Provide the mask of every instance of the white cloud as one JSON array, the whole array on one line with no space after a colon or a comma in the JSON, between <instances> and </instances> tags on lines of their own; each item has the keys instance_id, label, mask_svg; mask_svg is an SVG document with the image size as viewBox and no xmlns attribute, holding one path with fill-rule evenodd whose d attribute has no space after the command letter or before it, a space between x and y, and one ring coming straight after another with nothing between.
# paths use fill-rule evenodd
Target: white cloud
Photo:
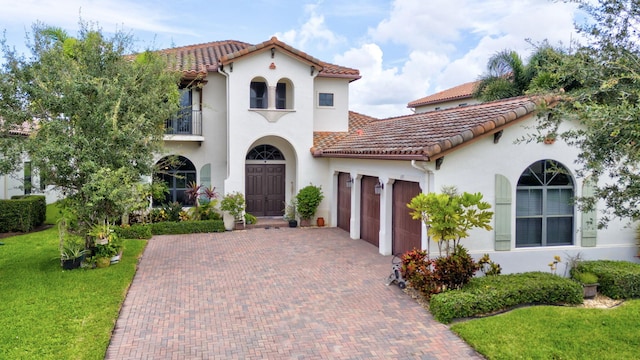
<instances>
[{"instance_id":1,"label":"white cloud","mask_svg":"<svg viewBox=\"0 0 640 360\"><path fill-rule=\"evenodd\" d=\"M488 58L498 51L505 49L515 50L526 58L533 49L526 39L536 42L548 39L551 44L568 43L570 38L575 36L573 28L573 13L576 5L536 0L494 0L478 2L474 0L445 0L441 1L405 0L396 0L388 17L369 30L370 41L368 45L353 49L336 58L339 64L359 68L363 78L351 84L351 106L354 110L378 117L405 114L408 102L435 92L476 79L484 72ZM401 54L386 52L389 48L406 50L410 55L404 59ZM391 66L384 60L393 58L402 60ZM361 60L368 57L369 61Z\"/></svg>"},{"instance_id":2,"label":"white cloud","mask_svg":"<svg viewBox=\"0 0 640 360\"><path fill-rule=\"evenodd\" d=\"M301 50L310 52L315 51L322 51L330 48L340 43L344 43L345 39L328 29L323 15L316 12L318 4L313 4L305 6L305 13L308 14L308 19L301 25L299 29L292 29L282 33L276 33L275 35L280 40L292 46Z\"/></svg>"}]
</instances>

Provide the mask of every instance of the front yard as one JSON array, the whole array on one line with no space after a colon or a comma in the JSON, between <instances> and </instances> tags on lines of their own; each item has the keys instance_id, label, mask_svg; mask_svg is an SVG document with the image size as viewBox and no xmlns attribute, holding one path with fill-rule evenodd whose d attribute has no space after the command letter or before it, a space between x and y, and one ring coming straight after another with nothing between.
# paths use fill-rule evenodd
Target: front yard
<instances>
[{"instance_id":1,"label":"front yard","mask_svg":"<svg viewBox=\"0 0 640 360\"><path fill-rule=\"evenodd\" d=\"M640 300L629 300L617 307L610 309L592 309L556 306L538 306L522 308L503 314L454 324L451 329L478 351L489 359L629 359L637 359L640 355L640 336L638 336L640 313Z\"/></svg>"},{"instance_id":2,"label":"front yard","mask_svg":"<svg viewBox=\"0 0 640 360\"><path fill-rule=\"evenodd\" d=\"M63 271L60 265L57 231L55 227L44 231L1 239L5 245L0 246L0 359L103 359L121 306L136 269L136 263L145 246L147 241L135 240L126 240L123 260L118 264L104 269Z\"/></svg>"}]
</instances>

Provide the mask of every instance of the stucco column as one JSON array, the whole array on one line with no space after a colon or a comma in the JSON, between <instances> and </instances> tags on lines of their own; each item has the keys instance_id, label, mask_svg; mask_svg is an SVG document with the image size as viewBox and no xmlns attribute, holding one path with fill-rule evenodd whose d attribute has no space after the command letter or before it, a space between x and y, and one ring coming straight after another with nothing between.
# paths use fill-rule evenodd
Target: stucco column
<instances>
[{"instance_id":1,"label":"stucco column","mask_svg":"<svg viewBox=\"0 0 640 360\"><path fill-rule=\"evenodd\" d=\"M392 255L392 216L393 210L392 206L393 200L393 182L386 178L379 178L380 183L383 185L380 196L380 219L379 242L379 253L383 255Z\"/></svg>"},{"instance_id":2,"label":"stucco column","mask_svg":"<svg viewBox=\"0 0 640 360\"><path fill-rule=\"evenodd\" d=\"M268 109L275 109L276 107L276 86L268 86L267 92L268 91L267 97L268 101Z\"/></svg>"},{"instance_id":3,"label":"stucco column","mask_svg":"<svg viewBox=\"0 0 640 360\"><path fill-rule=\"evenodd\" d=\"M353 239L360 239L360 219L361 209L360 205L361 197L361 180L362 176L352 173L351 176L354 180L351 190L351 208L350 231L350 237Z\"/></svg>"}]
</instances>

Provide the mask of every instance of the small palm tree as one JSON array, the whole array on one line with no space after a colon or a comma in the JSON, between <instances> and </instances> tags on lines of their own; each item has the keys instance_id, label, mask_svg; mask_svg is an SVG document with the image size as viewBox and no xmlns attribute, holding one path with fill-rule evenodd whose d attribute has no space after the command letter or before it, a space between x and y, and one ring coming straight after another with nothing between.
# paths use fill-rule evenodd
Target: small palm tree
<instances>
[{"instance_id":1,"label":"small palm tree","mask_svg":"<svg viewBox=\"0 0 640 360\"><path fill-rule=\"evenodd\" d=\"M503 50L493 55L489 60L487 66L488 73L482 76L478 84L474 90L473 96L484 101L489 101L522 95L528 86L527 75L526 68L521 58L515 51Z\"/></svg>"},{"instance_id":2,"label":"small palm tree","mask_svg":"<svg viewBox=\"0 0 640 360\"><path fill-rule=\"evenodd\" d=\"M537 90L553 90L561 87L566 81L557 77L552 69L559 64L566 55L562 50L552 47L546 41L537 46L526 65L515 51L507 50L500 51L492 56L487 63L487 73L479 78L479 82L474 91L473 96L484 101L490 101L524 95L529 90L533 88Z\"/></svg>"}]
</instances>

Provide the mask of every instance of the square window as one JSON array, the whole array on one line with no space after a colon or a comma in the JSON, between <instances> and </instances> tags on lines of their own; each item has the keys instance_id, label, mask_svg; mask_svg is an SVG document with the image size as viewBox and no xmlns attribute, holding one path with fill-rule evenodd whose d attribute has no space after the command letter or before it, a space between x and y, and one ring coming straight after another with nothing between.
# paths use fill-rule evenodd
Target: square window
<instances>
[{"instance_id":1,"label":"square window","mask_svg":"<svg viewBox=\"0 0 640 360\"><path fill-rule=\"evenodd\" d=\"M334 105L334 94L332 93L319 93L318 105L321 106L329 107L333 107Z\"/></svg>"}]
</instances>

